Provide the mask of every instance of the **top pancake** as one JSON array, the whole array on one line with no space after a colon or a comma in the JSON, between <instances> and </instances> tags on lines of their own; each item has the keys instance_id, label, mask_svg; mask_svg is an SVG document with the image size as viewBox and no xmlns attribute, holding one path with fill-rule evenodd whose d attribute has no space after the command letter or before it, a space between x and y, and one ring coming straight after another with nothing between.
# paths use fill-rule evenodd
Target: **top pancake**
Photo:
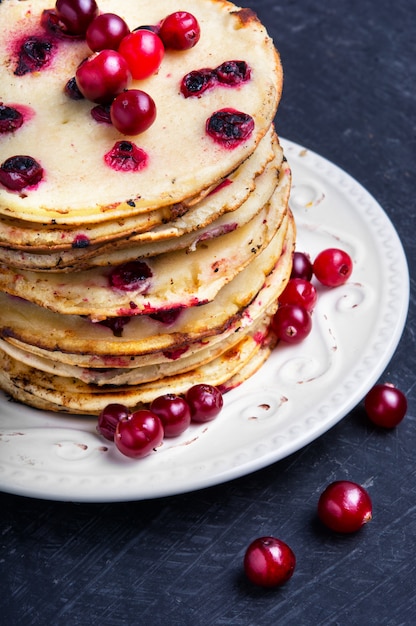
<instances>
[{"instance_id":1,"label":"top pancake","mask_svg":"<svg viewBox=\"0 0 416 626\"><path fill-rule=\"evenodd\" d=\"M90 53L84 41L53 40L54 50L51 64L41 71L18 76L14 75L17 43L30 34L46 36L40 24L41 11L54 7L52 0L6 0L0 4L0 21L9 26L0 32L0 101L7 105L28 106L32 114L18 130L3 135L0 147L0 162L19 154L32 156L44 167L44 179L34 188L28 188L19 193L0 187L0 213L14 218L47 224L87 224L140 214L190 198L224 178L250 156L271 125L281 94L282 72L279 58L271 39L252 11L221 0L183 0L179 2L143 0L99 0L100 11L118 13L132 30L141 24L155 24L175 10L187 10L195 15L201 27L201 38L193 49L179 52L167 51L158 73L145 80L133 82L131 86L148 92L156 102L157 120L145 133L132 137L121 135L112 126L96 123L89 114L94 103L68 99L63 90L65 83L73 76L78 65ZM217 66L227 60L245 60L251 68L251 79L237 88L220 87L207 91L199 97L184 98L178 89L183 76L192 70ZM214 112L224 108L232 108L250 115L255 124L252 134L234 149L227 149L211 139L205 132L206 121ZM130 140L148 154L148 165L138 173L118 172L105 165L104 156L119 140Z\"/></svg>"}]
</instances>

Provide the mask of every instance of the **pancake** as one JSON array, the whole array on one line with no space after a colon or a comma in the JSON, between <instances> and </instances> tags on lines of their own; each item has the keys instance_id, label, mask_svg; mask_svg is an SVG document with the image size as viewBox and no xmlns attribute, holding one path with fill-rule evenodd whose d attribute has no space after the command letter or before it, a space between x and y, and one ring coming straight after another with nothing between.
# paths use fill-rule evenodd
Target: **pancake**
<instances>
[{"instance_id":1,"label":"pancake","mask_svg":"<svg viewBox=\"0 0 416 626\"><path fill-rule=\"evenodd\" d=\"M24 298L62 314L86 315L93 319L99 320L114 316L153 313L164 309L194 306L212 301L220 289L248 265L252 259L266 247L277 232L275 244L281 251L287 226L287 203L290 186L290 177L286 172L283 179L262 211L249 222L236 230L205 242L190 253L186 250L181 250L143 260L138 259L134 265L129 264L107 268L100 268L67 274L35 272L0 266L0 289L14 296Z\"/></svg>"},{"instance_id":2,"label":"pancake","mask_svg":"<svg viewBox=\"0 0 416 626\"><path fill-rule=\"evenodd\" d=\"M26 364L13 358L0 348L0 386L17 400L41 409L79 414L88 414L97 415L108 403L117 402L131 408L150 403L156 397L165 393L184 394L192 385L200 383L209 384L220 387L238 374L241 382L259 368L269 354L276 341L270 332L261 341L248 335L241 339L239 343L211 361L184 373L160 378L155 381L127 387L101 387L89 385L77 379L55 375L33 368ZM253 360L260 353L262 358Z\"/></svg>"},{"instance_id":3,"label":"pancake","mask_svg":"<svg viewBox=\"0 0 416 626\"><path fill-rule=\"evenodd\" d=\"M269 307L274 306L290 275L292 255L295 244L295 228L291 217L281 256L272 244L265 250L242 272L222 289L213 302L202 306L170 312L159 318L143 315L124 318L121 332L117 336L112 332L111 327L79 316L58 314L26 301L11 297L0 293L0 336L10 344L44 358L50 358L60 362L86 368L132 368L171 360L186 346L185 355L220 340L257 320Z\"/></svg>"},{"instance_id":4,"label":"pancake","mask_svg":"<svg viewBox=\"0 0 416 626\"><path fill-rule=\"evenodd\" d=\"M115 245L118 241L137 237L137 240L148 241L178 237L197 228L206 226L226 212L233 211L241 205L255 188L257 177L263 173L268 163L274 160L281 168L283 153L272 126L254 153L235 170L219 183L215 183L212 190L201 198L198 202L184 202L129 217L114 219L93 224L69 226L52 224L38 224L13 218L1 218L0 223L0 262L30 269L52 269L59 270L81 258L93 256L97 253L97 246L108 244ZM33 253L43 253L37 261Z\"/></svg>"},{"instance_id":5,"label":"pancake","mask_svg":"<svg viewBox=\"0 0 416 626\"><path fill-rule=\"evenodd\" d=\"M200 24L201 36L197 45L184 52L166 51L160 70L148 79L133 82L131 86L148 92L157 104L157 118L153 125L138 137L122 136L110 125L97 123L91 116L91 101L69 99L63 89L89 51L84 41L57 40L50 36L51 61L43 70L15 76L17 43L31 34L48 37L40 25L42 11L51 8L51 0L8 0L0 4L0 20L9 27L0 32L0 83L7 92L1 96L5 104L21 103L30 108L30 119L15 132L6 134L1 141L1 162L15 155L28 155L42 165L44 177L33 189L18 193L2 187L0 191L0 214L43 224L95 223L142 213L183 201L224 178L252 154L272 123L281 94L282 70L279 57L271 39L253 12L222 0L181 0L179 9L191 12ZM208 67L214 68L231 59L244 59L251 69L250 79L236 88L217 88L205 91L200 97L185 98L180 91L181 80L189 72ZM226 149L206 134L206 124L213 114L226 108L237 110L251 117L255 128L244 140L232 149ZM132 30L141 24L157 24L178 6L172 2L100 0L100 11L120 14ZM136 172L117 171L106 164L105 157L121 138L136 144L146 154L146 165Z\"/></svg>"},{"instance_id":6,"label":"pancake","mask_svg":"<svg viewBox=\"0 0 416 626\"><path fill-rule=\"evenodd\" d=\"M134 409L165 393L183 394L197 382L218 386L224 392L244 382L263 364L277 343L269 324L278 306L278 299L290 276L296 231L288 203L292 177L273 125L282 90L282 69L278 52L256 14L224 0L181 0L180 6L168 1L98 0L99 12L120 14L132 30L143 24L156 25L174 10L190 11L201 27L200 41L188 50L166 50L159 71L128 86L146 91L155 100L157 113L154 124L136 136L123 135L110 123L99 123L92 113L95 103L69 97L65 86L90 51L82 38L63 36L52 27L53 8L48 0L3 0L0 4L0 18L9 25L0 34L0 102L22 114L22 125L2 130L0 148L0 387L14 399L42 410L97 415L109 402L118 402ZM241 81L217 82L199 94L184 94L180 84L188 73L229 64L246 64L247 71ZM41 165L39 181L16 190L9 189L5 173L6 161L21 154ZM34 70L19 65L21 50L32 41L45 47L47 60ZM222 134L220 116L226 116L227 132ZM139 159L131 169L133 152Z\"/></svg>"},{"instance_id":7,"label":"pancake","mask_svg":"<svg viewBox=\"0 0 416 626\"><path fill-rule=\"evenodd\" d=\"M87 239L88 245L55 252L51 249L44 254L29 253L0 247L0 261L15 268L57 272L79 270L94 266L103 266L121 263L136 259L139 253L141 258L148 257L183 248L194 249L199 242L236 229L247 222L256 215L270 198L279 179L279 169L283 166L281 149L276 146L277 139L274 143L276 152L272 160L265 165L264 169L249 186L233 185L232 179L223 187L203 199L194 209L172 221L135 235L134 218L128 220L130 227L129 235L122 239L117 235L116 224L112 224L113 239L109 238L98 246L92 244L85 231L77 236L81 242ZM285 172L282 168L282 179Z\"/></svg>"},{"instance_id":8,"label":"pancake","mask_svg":"<svg viewBox=\"0 0 416 626\"><path fill-rule=\"evenodd\" d=\"M139 340L134 343L131 339L127 342L120 336L112 339L114 344L118 344L117 357L107 354L101 354L108 344L99 333L93 333L89 340L90 354L70 354L58 350L56 344L52 344L48 347L33 344L33 338L42 334L39 327L36 334L29 332L26 336L32 343L25 341L17 326L11 327L17 316L9 311L11 325L4 325L4 319L0 328L2 349L14 358L48 372L68 375L99 385L111 383L135 384L138 376L138 370L151 367L158 376L163 372L165 376L167 371L184 371L196 362L202 363L225 351L247 332L251 334L258 332L258 323L263 324L262 319L276 312L278 297L288 280L294 243L294 230L292 224L287 239L288 245L254 299L245 307L228 319L225 325L210 328L206 325L205 332L198 337L186 335L186 321L180 318L164 330L175 343L171 343L168 349L141 353L140 348L146 349L146 343ZM153 328L153 332L159 340L160 325L154 320L146 320L140 317L130 320L131 327L130 336L139 336L145 321ZM32 325L36 316L42 324L42 309L27 303L27 317ZM200 326L205 322L205 307L199 307L192 312L199 313L201 319ZM0 307L4 310L7 306L7 302L0 301ZM65 327L60 330L65 340L69 338L65 333ZM44 322L43 327L45 331L49 330L50 324ZM163 368L154 368L162 364ZM136 352L129 354L135 348ZM80 323L86 322L80 319Z\"/></svg>"}]
</instances>

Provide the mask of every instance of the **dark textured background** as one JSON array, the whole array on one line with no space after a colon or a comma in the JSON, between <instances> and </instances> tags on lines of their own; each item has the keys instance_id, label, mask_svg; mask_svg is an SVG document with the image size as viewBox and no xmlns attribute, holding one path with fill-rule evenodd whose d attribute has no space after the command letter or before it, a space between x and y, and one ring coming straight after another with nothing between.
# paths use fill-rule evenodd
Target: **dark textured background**
<instances>
[{"instance_id":1,"label":"dark textured background","mask_svg":"<svg viewBox=\"0 0 416 626\"><path fill-rule=\"evenodd\" d=\"M195 493L155 501L100 505L43 502L10 495L1 495L0 614L4 625L173 625L177 626L348 625L400 626L416 623L416 542L415 295L413 278L408 322L399 348L382 378L398 385L409 397L409 414L395 431L382 432L367 423L360 406L324 436L289 458L247 477ZM416 33L413 3L381 0L329 0L325 2L288 0L284 2L260 1L251 4L267 26L280 51L285 71L284 95L277 118L278 133L334 161L362 183L384 207L400 234L412 269L416 259L414 228L415 203ZM338 477L371 483L375 519L356 535L340 537L323 532L314 518L316 499L326 483ZM245 548L254 537L272 533L287 541L297 554L297 568L291 581L279 590L267 591L251 587L243 577L241 564Z\"/></svg>"}]
</instances>

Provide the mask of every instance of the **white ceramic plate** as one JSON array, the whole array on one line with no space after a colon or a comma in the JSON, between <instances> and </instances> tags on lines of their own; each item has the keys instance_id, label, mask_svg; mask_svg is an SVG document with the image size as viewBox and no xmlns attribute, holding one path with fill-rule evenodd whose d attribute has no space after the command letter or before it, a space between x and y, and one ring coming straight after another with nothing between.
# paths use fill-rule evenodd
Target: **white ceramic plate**
<instances>
[{"instance_id":1,"label":"white ceramic plate","mask_svg":"<svg viewBox=\"0 0 416 626\"><path fill-rule=\"evenodd\" d=\"M135 461L123 456L95 433L95 419L60 416L30 409L0 396L0 488L7 492L40 498L94 502L144 499L172 495L209 486L242 476L284 458L327 431L354 407L381 375L396 348L405 324L409 295L408 268L400 240L384 211L362 186L340 169L321 157L287 140L281 140L293 172L293 187L290 201L298 226L297 250L309 253L312 258L325 247L341 247L351 254L354 262L354 271L348 283L335 289L319 288L318 302L313 315L313 330L307 339L296 346L279 346L258 373L239 388L225 395L225 406L219 417L207 425L193 426L178 439L168 441L146 459Z\"/></svg>"}]
</instances>

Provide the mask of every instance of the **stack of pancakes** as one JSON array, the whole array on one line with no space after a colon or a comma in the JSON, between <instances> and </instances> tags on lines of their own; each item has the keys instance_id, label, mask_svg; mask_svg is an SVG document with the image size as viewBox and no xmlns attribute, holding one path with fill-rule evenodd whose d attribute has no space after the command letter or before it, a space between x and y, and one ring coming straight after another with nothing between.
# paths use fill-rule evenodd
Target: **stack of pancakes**
<instances>
[{"instance_id":1,"label":"stack of pancakes","mask_svg":"<svg viewBox=\"0 0 416 626\"><path fill-rule=\"evenodd\" d=\"M156 102L157 121L142 135L125 137L109 124L100 124L91 116L92 102L70 99L63 89L81 61L90 53L84 40L54 39L41 25L42 11L54 8L46 0L7 0L0 4L0 19L9 26L0 33L0 102L24 112L24 123L19 129L0 135L0 163L15 155L29 155L42 165L44 175L39 183L16 192L0 185L0 387L17 400L42 409L97 415L109 402L120 402L132 408L165 393L183 393L194 383L210 383L225 391L238 385L258 369L276 344L268 325L290 274L296 229L288 205L291 174L272 124L281 94L282 74L279 57L270 38L254 13L220 0L181 0L177 7L173 1L99 0L100 12L113 12L124 18L131 29L144 24L156 24L174 10L190 11L200 23L201 38L193 49L177 52L167 50L158 73L131 86L148 92ZM183 77L191 71L214 67L231 60L245 61L250 69L250 79L237 86L217 86L195 97L185 98L179 89ZM216 141L206 133L207 118L224 109L242 112L254 120L254 131L231 147ZM42 69L19 76L14 73L20 44L27 36L50 37L52 57ZM111 169L104 157L120 141L138 147L146 156L146 166L135 172Z\"/></svg>"}]
</instances>

